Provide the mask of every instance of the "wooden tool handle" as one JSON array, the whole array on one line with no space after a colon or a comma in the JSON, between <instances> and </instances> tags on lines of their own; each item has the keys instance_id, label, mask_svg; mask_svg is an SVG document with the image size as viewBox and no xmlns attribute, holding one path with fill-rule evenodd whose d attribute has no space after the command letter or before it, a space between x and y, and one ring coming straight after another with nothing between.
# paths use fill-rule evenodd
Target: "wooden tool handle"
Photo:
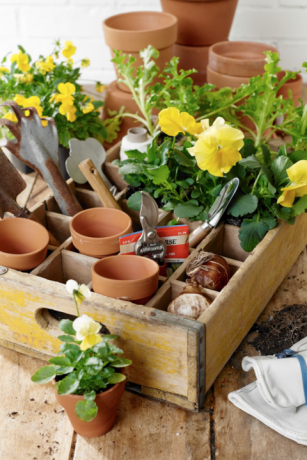
<instances>
[{"instance_id":1,"label":"wooden tool handle","mask_svg":"<svg viewBox=\"0 0 307 460\"><path fill-rule=\"evenodd\" d=\"M204 238L209 234L212 229L212 227L207 224L204 229L204 225L202 226L200 226L189 235L189 245L190 247L194 247L198 245L202 240Z\"/></svg>"},{"instance_id":2,"label":"wooden tool handle","mask_svg":"<svg viewBox=\"0 0 307 460\"><path fill-rule=\"evenodd\" d=\"M79 164L79 168L86 178L100 199L104 207L117 209L121 211L121 208L117 201L114 198L105 184L91 159L87 159Z\"/></svg>"}]
</instances>

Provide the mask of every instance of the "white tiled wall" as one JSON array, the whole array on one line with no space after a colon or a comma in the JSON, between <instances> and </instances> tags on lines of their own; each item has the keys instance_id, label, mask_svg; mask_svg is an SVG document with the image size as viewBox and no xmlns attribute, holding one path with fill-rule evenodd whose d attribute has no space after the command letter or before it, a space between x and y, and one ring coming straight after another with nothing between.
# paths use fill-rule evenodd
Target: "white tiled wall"
<instances>
[{"instance_id":1,"label":"white tiled wall","mask_svg":"<svg viewBox=\"0 0 307 460\"><path fill-rule=\"evenodd\" d=\"M74 57L75 61L86 57L91 60L91 66L83 71L83 77L88 80L100 80L104 82L110 82L116 77L110 60L109 50L105 44L102 29L102 20L108 16L122 12L142 10L148 10L161 11L160 0L0 0L0 57L11 51L16 52L17 44L21 44L35 60L39 54L49 54L52 50L52 44L55 39L72 40L77 48L77 53ZM299 70L303 61L307 60L307 0L239 0L230 38L234 40L245 40L260 41L274 45L279 49L283 67L290 70ZM307 82L307 74L303 73L304 78Z\"/></svg>"}]
</instances>

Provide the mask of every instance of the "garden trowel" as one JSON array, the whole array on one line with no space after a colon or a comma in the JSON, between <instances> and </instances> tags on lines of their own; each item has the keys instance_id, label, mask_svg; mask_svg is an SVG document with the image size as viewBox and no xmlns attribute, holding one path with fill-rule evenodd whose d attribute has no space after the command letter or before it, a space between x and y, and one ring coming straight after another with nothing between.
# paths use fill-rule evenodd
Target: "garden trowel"
<instances>
[{"instance_id":1,"label":"garden trowel","mask_svg":"<svg viewBox=\"0 0 307 460\"><path fill-rule=\"evenodd\" d=\"M1 149L0 150L0 218L3 218L5 213L8 212L12 213L16 217L22 217L37 221L36 217L25 207L21 207L16 200L18 195L26 188L27 184L9 160ZM58 247L60 244L53 235L49 233L49 244Z\"/></svg>"}]
</instances>

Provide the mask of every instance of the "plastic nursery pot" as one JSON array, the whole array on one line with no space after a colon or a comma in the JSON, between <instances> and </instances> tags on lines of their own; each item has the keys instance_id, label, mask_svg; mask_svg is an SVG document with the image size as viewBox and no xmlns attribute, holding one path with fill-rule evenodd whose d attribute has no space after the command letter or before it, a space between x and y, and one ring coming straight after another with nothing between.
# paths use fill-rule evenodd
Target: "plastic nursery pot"
<instances>
[{"instance_id":1,"label":"plastic nursery pot","mask_svg":"<svg viewBox=\"0 0 307 460\"><path fill-rule=\"evenodd\" d=\"M158 289L159 269L159 265L154 261L145 257L133 255L119 255L102 259L94 264L91 269L93 290L97 293L113 298L118 298L140 304L145 304Z\"/></svg>"},{"instance_id":2,"label":"plastic nursery pot","mask_svg":"<svg viewBox=\"0 0 307 460\"><path fill-rule=\"evenodd\" d=\"M75 395L71 394L67 395L59 395L56 389L55 392L55 396L58 402L65 410L74 429L79 435L90 438L102 436L103 435L110 431L114 424L118 405L124 393L126 380L115 385L108 390L104 392L97 394L95 401L98 407L98 412L96 417L92 421L88 422L82 421L76 414L75 407L79 400L84 400L83 395Z\"/></svg>"},{"instance_id":3,"label":"plastic nursery pot","mask_svg":"<svg viewBox=\"0 0 307 460\"><path fill-rule=\"evenodd\" d=\"M226 87L231 87L229 88L235 89L239 88L243 83L246 84L249 82L249 77L239 77L222 74L215 71L208 65L207 68L207 79L208 83L214 84L217 88L218 89Z\"/></svg>"},{"instance_id":4,"label":"plastic nursery pot","mask_svg":"<svg viewBox=\"0 0 307 460\"><path fill-rule=\"evenodd\" d=\"M301 74L297 74L295 78L296 79L291 79L286 82L278 91L277 94L278 96L282 95L284 99L289 99L289 89L292 93L293 100L295 106L299 106L299 98L301 98L302 94L302 84L303 82ZM285 71L280 71L277 76L279 81L285 76Z\"/></svg>"},{"instance_id":5,"label":"plastic nursery pot","mask_svg":"<svg viewBox=\"0 0 307 460\"><path fill-rule=\"evenodd\" d=\"M173 46L177 37L177 18L167 13L146 11L139 12L135 12L119 14L108 18L103 22L103 27L106 43L111 49L112 59L114 56L113 50L119 50L136 58L136 62L134 63L134 67L140 66L143 62L139 56L140 51L151 45L159 51L159 57L156 61L157 66L162 70L167 62L169 62L173 54ZM130 92L129 88L120 82L119 87L124 91Z\"/></svg>"},{"instance_id":6,"label":"plastic nursery pot","mask_svg":"<svg viewBox=\"0 0 307 460\"><path fill-rule=\"evenodd\" d=\"M6 219L0 220L0 265L10 268L23 271L29 270L34 268L41 264L46 257L49 240L49 235L46 229L40 224L31 220L23 218L8 218Z\"/></svg>"},{"instance_id":7,"label":"plastic nursery pot","mask_svg":"<svg viewBox=\"0 0 307 460\"><path fill-rule=\"evenodd\" d=\"M108 208L92 208L80 212L73 217L70 222L70 230L74 246L78 249L80 253L90 256L100 258L111 254L115 254L119 252L119 237L128 234L132 232L132 220L127 214L120 210Z\"/></svg>"},{"instance_id":8,"label":"plastic nursery pot","mask_svg":"<svg viewBox=\"0 0 307 460\"><path fill-rule=\"evenodd\" d=\"M198 72L189 76L193 79L194 84L200 86L204 85L207 81L207 69L209 53L209 46L187 46L176 43L174 46L174 56L179 57L179 62L178 69L189 70L194 68Z\"/></svg>"},{"instance_id":9,"label":"plastic nursery pot","mask_svg":"<svg viewBox=\"0 0 307 460\"><path fill-rule=\"evenodd\" d=\"M216 72L227 75L242 77L251 77L264 74L264 65L266 64L264 52L265 51L279 52L274 46L261 43L245 41L224 41L226 42L216 43L211 46L209 53L209 67Z\"/></svg>"},{"instance_id":10,"label":"plastic nursery pot","mask_svg":"<svg viewBox=\"0 0 307 460\"><path fill-rule=\"evenodd\" d=\"M177 17L178 21L178 32L177 43L184 45L199 46L211 45L214 43L227 40L233 20L238 0L226 0L199 2L190 2L170 0L161 0L161 3L163 11L170 13Z\"/></svg>"}]
</instances>

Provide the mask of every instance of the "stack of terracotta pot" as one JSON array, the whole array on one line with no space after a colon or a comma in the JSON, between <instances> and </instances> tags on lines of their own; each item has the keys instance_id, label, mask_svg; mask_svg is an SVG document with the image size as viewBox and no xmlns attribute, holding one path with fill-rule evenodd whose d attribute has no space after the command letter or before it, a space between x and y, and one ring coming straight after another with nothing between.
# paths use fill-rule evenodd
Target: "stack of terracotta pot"
<instances>
[{"instance_id":1,"label":"stack of terracotta pot","mask_svg":"<svg viewBox=\"0 0 307 460\"><path fill-rule=\"evenodd\" d=\"M106 43L110 47L112 58L115 56L113 50L119 50L128 55L131 55L136 58L135 67L141 66L142 62L139 53L149 45L151 45L159 51L159 57L156 61L157 66L162 70L167 62L169 62L173 55L173 46L177 37L177 18L168 13L144 11L145 12L134 12L121 14L109 17L103 23L103 27ZM126 85L115 80L109 86L107 90L103 116L105 120L109 115L109 111L119 111L123 105L125 108L125 112L140 114L140 110L135 102L129 89ZM129 129L140 125L135 120L129 117L124 117L119 135L115 142L117 142L122 139Z\"/></svg>"},{"instance_id":2,"label":"stack of terracotta pot","mask_svg":"<svg viewBox=\"0 0 307 460\"><path fill-rule=\"evenodd\" d=\"M207 82L207 69L209 50L210 46L215 43L227 40L233 20L238 0L161 0L162 11L170 13L177 17L178 21L178 36L177 41L174 47L174 55L180 58L179 65L179 69L189 70L195 68L198 72L192 75L195 84L202 85Z\"/></svg>"}]
</instances>

